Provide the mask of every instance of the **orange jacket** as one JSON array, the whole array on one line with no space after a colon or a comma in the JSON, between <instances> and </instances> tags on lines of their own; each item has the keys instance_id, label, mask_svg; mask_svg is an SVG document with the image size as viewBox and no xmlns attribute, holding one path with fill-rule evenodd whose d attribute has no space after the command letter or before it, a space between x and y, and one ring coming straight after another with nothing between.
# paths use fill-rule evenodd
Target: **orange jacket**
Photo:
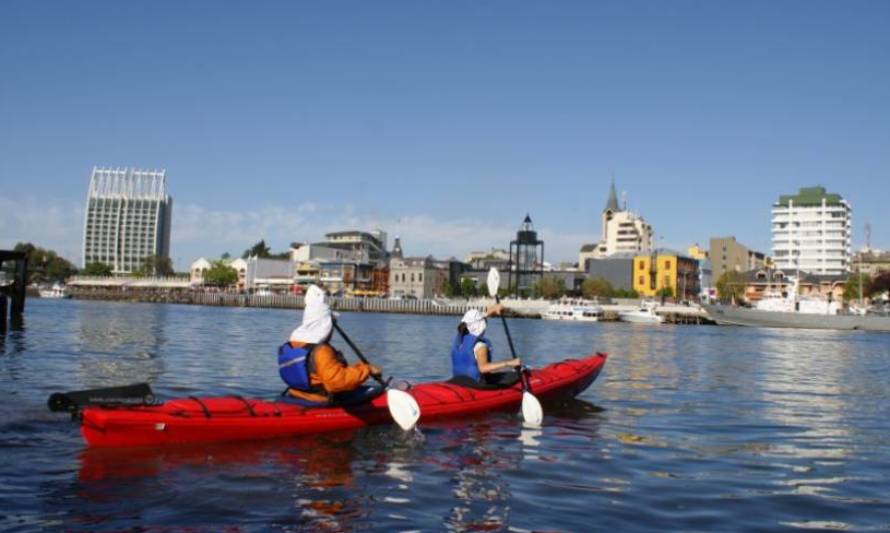
<instances>
[{"instance_id":1,"label":"orange jacket","mask_svg":"<svg viewBox=\"0 0 890 533\"><path fill-rule=\"evenodd\" d=\"M328 394L319 394L303 392L292 388L288 389L290 395L310 401L317 402L324 402L328 400L328 395L342 392L346 392L356 389L369 377L371 372L369 366L360 362L350 366L346 363L345 358L326 344L316 346L312 354L314 368L310 375L310 385L319 386ZM304 347L305 343L291 342L291 346L295 348Z\"/></svg>"}]
</instances>

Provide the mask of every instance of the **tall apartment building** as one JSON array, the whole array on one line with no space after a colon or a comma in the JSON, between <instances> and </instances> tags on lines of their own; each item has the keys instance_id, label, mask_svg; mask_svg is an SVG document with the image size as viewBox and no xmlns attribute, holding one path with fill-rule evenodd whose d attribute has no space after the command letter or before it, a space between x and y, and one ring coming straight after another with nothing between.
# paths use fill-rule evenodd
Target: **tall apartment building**
<instances>
[{"instance_id":1,"label":"tall apartment building","mask_svg":"<svg viewBox=\"0 0 890 533\"><path fill-rule=\"evenodd\" d=\"M112 267L113 272L123 274L138 271L147 256L169 257L172 199L166 192L166 171L127 169L93 168L88 191L84 227L83 252L83 266L97 261Z\"/></svg>"},{"instance_id":2,"label":"tall apartment building","mask_svg":"<svg viewBox=\"0 0 890 533\"><path fill-rule=\"evenodd\" d=\"M708 255L711 263L713 280L716 282L727 271L743 272L762 268L766 262L766 258L763 253L751 250L737 241L735 236L710 238Z\"/></svg>"},{"instance_id":3,"label":"tall apartment building","mask_svg":"<svg viewBox=\"0 0 890 533\"><path fill-rule=\"evenodd\" d=\"M652 249L653 229L642 217L629 211L626 207L619 206L614 181L611 184L608 200L602 216L601 242L594 244L584 244L579 253L579 270L587 271L587 260L604 258L619 254L630 254L647 253Z\"/></svg>"},{"instance_id":4,"label":"tall apartment building","mask_svg":"<svg viewBox=\"0 0 890 533\"><path fill-rule=\"evenodd\" d=\"M815 274L844 274L850 271L852 227L851 220L851 207L839 194L827 193L823 186L800 188L796 195L782 195L772 208L772 247L776 268L799 270Z\"/></svg>"}]
</instances>

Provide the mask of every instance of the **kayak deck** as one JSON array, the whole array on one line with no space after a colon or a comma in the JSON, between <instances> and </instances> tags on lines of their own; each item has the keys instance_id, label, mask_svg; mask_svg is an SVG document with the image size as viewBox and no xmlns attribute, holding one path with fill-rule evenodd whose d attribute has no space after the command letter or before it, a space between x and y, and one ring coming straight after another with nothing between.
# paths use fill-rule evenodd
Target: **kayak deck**
<instances>
[{"instance_id":1,"label":"kayak deck","mask_svg":"<svg viewBox=\"0 0 890 533\"><path fill-rule=\"evenodd\" d=\"M385 394L356 406L309 408L285 402L243 398L239 396L177 398L153 406L86 406L80 414L82 434L89 446L99 447L153 446L177 444L277 438L335 431L391 422ZM506 389L484 390L467 388L445 382L417 384L408 390L421 407L420 423L443 419L481 414L495 410L518 409L522 395L520 383ZM543 401L556 397L574 396L586 389L596 379L608 356L600 353L581 359L570 359L530 371L528 381L531 392Z\"/></svg>"}]
</instances>

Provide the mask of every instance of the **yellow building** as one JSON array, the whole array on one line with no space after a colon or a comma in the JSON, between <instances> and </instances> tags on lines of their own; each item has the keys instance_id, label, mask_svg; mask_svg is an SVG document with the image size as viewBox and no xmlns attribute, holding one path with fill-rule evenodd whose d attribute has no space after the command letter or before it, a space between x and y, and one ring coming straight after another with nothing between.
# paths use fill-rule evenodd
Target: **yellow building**
<instances>
[{"instance_id":1,"label":"yellow building","mask_svg":"<svg viewBox=\"0 0 890 533\"><path fill-rule=\"evenodd\" d=\"M664 289L670 289L669 296L682 300L697 300L700 292L699 275L699 264L698 260L675 253L662 250L652 254L634 256L633 265L633 288L641 297L656 297L661 296Z\"/></svg>"},{"instance_id":2,"label":"yellow building","mask_svg":"<svg viewBox=\"0 0 890 533\"><path fill-rule=\"evenodd\" d=\"M708 259L708 251L702 248L697 244L688 247L687 253L691 258L699 260L703 260Z\"/></svg>"}]
</instances>

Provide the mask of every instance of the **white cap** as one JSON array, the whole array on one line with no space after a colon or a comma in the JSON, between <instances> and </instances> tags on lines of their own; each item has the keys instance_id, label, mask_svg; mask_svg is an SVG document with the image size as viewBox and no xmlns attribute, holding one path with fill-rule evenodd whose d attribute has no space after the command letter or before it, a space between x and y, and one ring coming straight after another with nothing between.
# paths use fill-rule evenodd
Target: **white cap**
<instances>
[{"instance_id":1,"label":"white cap","mask_svg":"<svg viewBox=\"0 0 890 533\"><path fill-rule=\"evenodd\" d=\"M468 329L469 333L476 337L482 336L486 329L486 322L485 317L478 309L469 309L464 315L462 319L462 323L466 324Z\"/></svg>"},{"instance_id":2,"label":"white cap","mask_svg":"<svg viewBox=\"0 0 890 533\"><path fill-rule=\"evenodd\" d=\"M316 344L328 338L333 328L332 318L340 315L333 313L325 300L325 292L315 285L310 285L304 298L305 306L303 313L301 325L292 332L289 340L309 344Z\"/></svg>"}]
</instances>

